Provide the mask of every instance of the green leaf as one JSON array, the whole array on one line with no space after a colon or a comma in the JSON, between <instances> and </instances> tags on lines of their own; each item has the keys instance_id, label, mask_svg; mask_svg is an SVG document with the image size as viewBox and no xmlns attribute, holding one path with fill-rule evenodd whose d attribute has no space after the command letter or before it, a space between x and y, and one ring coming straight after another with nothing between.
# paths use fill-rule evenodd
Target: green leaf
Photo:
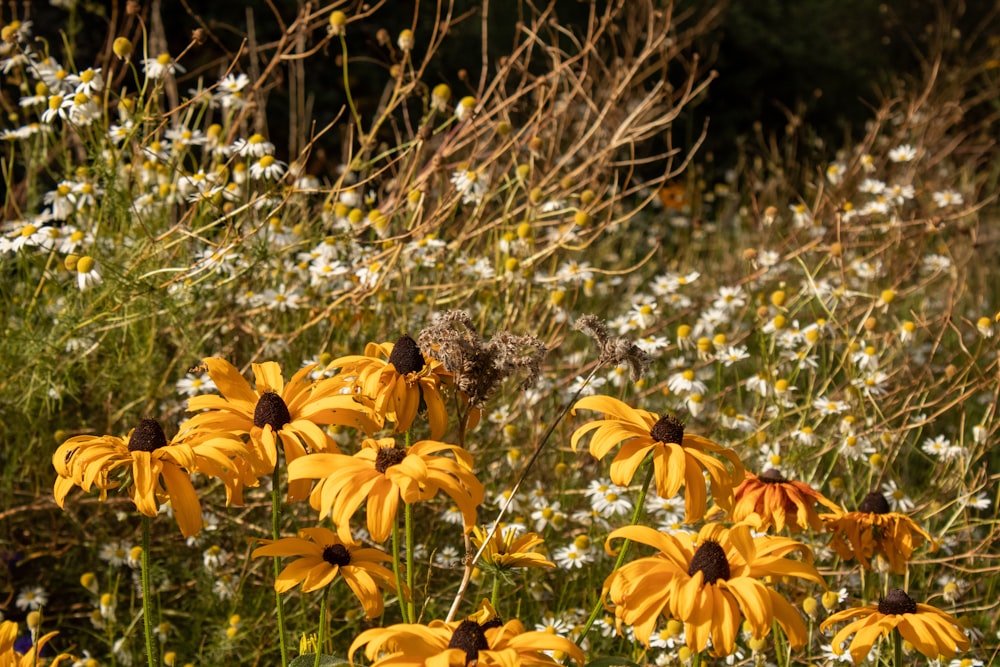
<instances>
[{"instance_id":1,"label":"green leaf","mask_svg":"<svg viewBox=\"0 0 1000 667\"><path fill-rule=\"evenodd\" d=\"M320 667L348 667L350 662L345 658L331 655L321 654L319 662ZM289 662L289 667L313 667L316 663L316 655L307 653L296 657Z\"/></svg>"}]
</instances>

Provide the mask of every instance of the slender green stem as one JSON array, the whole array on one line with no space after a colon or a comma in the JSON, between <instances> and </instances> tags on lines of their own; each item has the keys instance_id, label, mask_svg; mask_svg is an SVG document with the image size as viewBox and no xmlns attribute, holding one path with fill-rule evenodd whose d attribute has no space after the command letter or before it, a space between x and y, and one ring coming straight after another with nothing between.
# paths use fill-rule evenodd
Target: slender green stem
<instances>
[{"instance_id":1,"label":"slender green stem","mask_svg":"<svg viewBox=\"0 0 1000 667\"><path fill-rule=\"evenodd\" d=\"M500 577L499 573L495 573L493 579L491 595L490 602L495 609L498 603L500 584Z\"/></svg>"},{"instance_id":2,"label":"slender green stem","mask_svg":"<svg viewBox=\"0 0 1000 667\"><path fill-rule=\"evenodd\" d=\"M314 667L319 667L324 644L326 640L328 597L330 587L328 584L323 590L320 608L319 623L315 655Z\"/></svg>"},{"instance_id":3,"label":"slender green stem","mask_svg":"<svg viewBox=\"0 0 1000 667\"><path fill-rule=\"evenodd\" d=\"M279 450L272 479L272 538L276 540L280 539L280 527L281 507L279 470L280 464L280 450ZM275 591L275 601L282 667L287 667L289 661L283 606L283 600L281 594ZM275 556L273 560L274 577L276 583L281 570L281 564L280 557Z\"/></svg>"},{"instance_id":4,"label":"slender green stem","mask_svg":"<svg viewBox=\"0 0 1000 667\"><path fill-rule=\"evenodd\" d=\"M892 633L893 639L893 667L902 667L903 663L903 640L898 628L894 628Z\"/></svg>"},{"instance_id":5,"label":"slender green stem","mask_svg":"<svg viewBox=\"0 0 1000 667\"><path fill-rule=\"evenodd\" d=\"M357 110L351 91L349 76L348 51L345 35L341 33L340 38L342 49L342 63L343 79L346 98L353 117L358 130L359 142L363 145L364 136L360 114Z\"/></svg>"},{"instance_id":6,"label":"slender green stem","mask_svg":"<svg viewBox=\"0 0 1000 667\"><path fill-rule=\"evenodd\" d=\"M405 598L405 589L403 581L403 575L400 568L400 540L398 523L394 522L392 530L391 542L393 573L394 575L402 620L405 623L411 622L408 616L409 608Z\"/></svg>"},{"instance_id":7,"label":"slender green stem","mask_svg":"<svg viewBox=\"0 0 1000 667\"><path fill-rule=\"evenodd\" d=\"M158 650L154 649L153 627L152 616L153 607L150 564L150 518L142 514L142 532L141 575L143 619L147 660L147 666L152 667L158 667L159 659Z\"/></svg>"},{"instance_id":8,"label":"slender green stem","mask_svg":"<svg viewBox=\"0 0 1000 667\"><path fill-rule=\"evenodd\" d=\"M655 469L651 459L647 458L644 463L646 467L646 474L634 507L630 525L637 525L642 514L647 494ZM583 642L604 606L603 595L596 602L577 640L579 642ZM618 570L623 565L631 540L625 539L620 547L616 561L612 569L612 573Z\"/></svg>"},{"instance_id":9,"label":"slender green stem","mask_svg":"<svg viewBox=\"0 0 1000 667\"><path fill-rule=\"evenodd\" d=\"M415 554L413 516L413 506L409 503L404 503L405 530L406 550L406 572L405 570L406 581L410 596L408 602L408 614L411 622L415 622L416 617L415 612L414 580L415 576L414 560Z\"/></svg>"}]
</instances>

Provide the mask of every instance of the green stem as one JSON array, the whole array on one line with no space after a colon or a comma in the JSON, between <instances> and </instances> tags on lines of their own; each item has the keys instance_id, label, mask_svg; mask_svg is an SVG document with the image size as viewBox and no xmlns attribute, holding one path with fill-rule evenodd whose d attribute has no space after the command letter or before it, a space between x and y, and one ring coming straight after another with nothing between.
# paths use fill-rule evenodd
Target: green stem
<instances>
[{"instance_id":1,"label":"green stem","mask_svg":"<svg viewBox=\"0 0 1000 667\"><path fill-rule=\"evenodd\" d=\"M147 660L147 666L152 667L158 667L158 650L154 650L152 611L153 606L149 551L150 553L150 518L142 514L142 539L141 574L143 619Z\"/></svg>"},{"instance_id":2,"label":"green stem","mask_svg":"<svg viewBox=\"0 0 1000 667\"><path fill-rule=\"evenodd\" d=\"M280 526L281 508L279 467L280 463L280 450L279 450L272 479L272 538L277 541L280 537ZM281 594L275 591L275 600L282 667L288 667L288 650L285 629L285 621L283 607L283 600ZM274 556L273 561L273 566L275 582L277 582L281 569L281 561L279 556Z\"/></svg>"},{"instance_id":3,"label":"green stem","mask_svg":"<svg viewBox=\"0 0 1000 667\"><path fill-rule=\"evenodd\" d=\"M413 505L409 503L404 503L405 530L406 550L406 581L410 596L408 603L408 614L411 622L415 622L416 617L415 612L414 580L415 576L414 560L415 552L413 517Z\"/></svg>"},{"instance_id":4,"label":"green stem","mask_svg":"<svg viewBox=\"0 0 1000 667\"><path fill-rule=\"evenodd\" d=\"M492 588L490 601L492 606L496 608L498 603L500 584L500 577L499 573L495 573L493 579Z\"/></svg>"},{"instance_id":5,"label":"green stem","mask_svg":"<svg viewBox=\"0 0 1000 667\"><path fill-rule=\"evenodd\" d=\"M893 667L902 667L903 663L903 640L898 628L893 628Z\"/></svg>"},{"instance_id":6,"label":"green stem","mask_svg":"<svg viewBox=\"0 0 1000 667\"><path fill-rule=\"evenodd\" d=\"M314 667L319 667L324 644L326 640L327 612L328 598L330 587L328 584L323 590L320 608L319 623L317 638Z\"/></svg>"},{"instance_id":7,"label":"green stem","mask_svg":"<svg viewBox=\"0 0 1000 667\"><path fill-rule=\"evenodd\" d=\"M346 98L353 117L358 130L359 142L363 147L364 143L364 136L361 119L352 96L349 78L348 51L345 34L341 34L340 38L342 49L342 61L343 79Z\"/></svg>"},{"instance_id":8,"label":"green stem","mask_svg":"<svg viewBox=\"0 0 1000 667\"><path fill-rule=\"evenodd\" d=\"M409 608L405 598L405 588L403 582L403 576L400 569L400 551L399 544L400 540L398 522L394 522L392 530L391 542L393 573L394 575L402 620L405 623L411 622L408 616Z\"/></svg>"},{"instance_id":9,"label":"green stem","mask_svg":"<svg viewBox=\"0 0 1000 667\"><path fill-rule=\"evenodd\" d=\"M649 486L652 480L655 469L651 459L647 458L643 465L646 465L646 474L634 507L630 525L637 525L643 510ZM582 643L586 637L604 606L603 595L596 602L587 621L577 639L577 643ZM620 549L615 563L612 569L612 573L616 571L623 565L631 541L625 538Z\"/></svg>"}]
</instances>

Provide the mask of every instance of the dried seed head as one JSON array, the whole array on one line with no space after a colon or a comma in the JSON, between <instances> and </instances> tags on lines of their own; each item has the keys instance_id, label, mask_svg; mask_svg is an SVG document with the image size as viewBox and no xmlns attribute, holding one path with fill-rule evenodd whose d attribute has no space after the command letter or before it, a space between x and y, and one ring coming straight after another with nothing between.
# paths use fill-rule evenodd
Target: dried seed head
<instances>
[{"instance_id":1,"label":"dried seed head","mask_svg":"<svg viewBox=\"0 0 1000 667\"><path fill-rule=\"evenodd\" d=\"M878 602L878 609L879 613L889 615L908 614L913 614L917 613L917 603L912 599L901 589L893 589L883 598Z\"/></svg>"},{"instance_id":2,"label":"dried seed head","mask_svg":"<svg viewBox=\"0 0 1000 667\"><path fill-rule=\"evenodd\" d=\"M858 511L867 513L882 514L890 513L891 508L884 495L876 491L867 494L859 506Z\"/></svg>"},{"instance_id":3,"label":"dried seed head","mask_svg":"<svg viewBox=\"0 0 1000 667\"><path fill-rule=\"evenodd\" d=\"M720 579L728 580L730 576L729 564L724 550L716 541L706 541L698 547L693 556L687 573L692 577L698 570L703 573L705 583L713 584Z\"/></svg>"},{"instance_id":4,"label":"dried seed head","mask_svg":"<svg viewBox=\"0 0 1000 667\"><path fill-rule=\"evenodd\" d=\"M278 431L285 425L291 422L291 417L287 406L279 394L273 391L265 391L259 398L254 411L254 423L256 427L262 428L266 425L270 425L274 431Z\"/></svg>"},{"instance_id":5,"label":"dried seed head","mask_svg":"<svg viewBox=\"0 0 1000 667\"><path fill-rule=\"evenodd\" d=\"M575 322L574 328L591 337L596 341L600 349L599 364L620 365L627 365L630 372L630 379L636 383L648 370L651 360L650 356L633 342L624 337L611 337L606 325L601 319L593 315L584 315Z\"/></svg>"},{"instance_id":6,"label":"dried seed head","mask_svg":"<svg viewBox=\"0 0 1000 667\"><path fill-rule=\"evenodd\" d=\"M673 416L668 415L660 418L653 426L650 431L650 436L657 442L666 443L683 444L684 427L683 423Z\"/></svg>"},{"instance_id":7,"label":"dried seed head","mask_svg":"<svg viewBox=\"0 0 1000 667\"><path fill-rule=\"evenodd\" d=\"M167 446L168 442L161 426L155 419L143 418L137 425L132 432L128 442L128 450L131 452L137 451L152 452L159 448Z\"/></svg>"},{"instance_id":8,"label":"dried seed head","mask_svg":"<svg viewBox=\"0 0 1000 667\"><path fill-rule=\"evenodd\" d=\"M402 375L406 375L416 372L420 372L425 366L425 360L418 345L414 339L408 335L405 334L398 339L393 348L388 360L395 368L398 373Z\"/></svg>"},{"instance_id":9,"label":"dried seed head","mask_svg":"<svg viewBox=\"0 0 1000 667\"><path fill-rule=\"evenodd\" d=\"M465 394L473 405L481 406L505 379L518 372L525 373L521 388L526 389L533 385L540 374L540 363L546 351L545 344L538 338L530 335L518 336L505 331L498 332L488 341L484 341L475 328L471 317L463 311L448 311L436 316L430 326L421 331L418 338L421 348L433 350L433 354L453 376L456 387Z\"/></svg>"}]
</instances>

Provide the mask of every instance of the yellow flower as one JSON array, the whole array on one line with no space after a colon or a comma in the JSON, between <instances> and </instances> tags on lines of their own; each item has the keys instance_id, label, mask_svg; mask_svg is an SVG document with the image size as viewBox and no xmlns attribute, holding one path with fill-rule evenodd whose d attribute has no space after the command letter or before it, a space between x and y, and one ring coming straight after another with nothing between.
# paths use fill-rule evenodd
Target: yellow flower
<instances>
[{"instance_id":1,"label":"yellow flower","mask_svg":"<svg viewBox=\"0 0 1000 667\"><path fill-rule=\"evenodd\" d=\"M744 468L736 453L701 436L686 434L682 423L675 418L633 408L614 398L606 396L586 396L576 403L572 412L581 409L604 411L606 418L585 424L573 433L571 444L575 452L581 439L593 431L589 451L597 459L603 459L614 446L623 444L610 465L610 477L615 484L628 485L648 453L652 450L657 492L662 499L675 496L681 486L685 486L685 510L687 522L703 520L707 503L703 473L707 471L715 503L727 511L731 508L734 487L744 479ZM713 454L724 457L732 469L717 458Z\"/></svg>"},{"instance_id":2,"label":"yellow flower","mask_svg":"<svg viewBox=\"0 0 1000 667\"><path fill-rule=\"evenodd\" d=\"M859 511L833 515L823 515L827 531L833 533L830 545L844 560L856 559L866 570L871 568L871 558L877 553L886 559L892 571L897 574L905 574L907 564L916 548L922 545L925 539L933 545L931 536L906 515L889 511L890 507L884 496L876 491L868 494L859 506Z\"/></svg>"},{"instance_id":3,"label":"yellow flower","mask_svg":"<svg viewBox=\"0 0 1000 667\"><path fill-rule=\"evenodd\" d=\"M380 616L383 611L383 599L380 589L396 591L393 571L380 564L391 560L390 556L376 549L362 547L358 542L342 540L330 530L322 527L304 528L299 533L305 537L284 538L276 541L265 540L265 545L254 550L251 557L270 556L299 556L280 572L275 582L275 590L279 593L285 592L301 583L303 592L319 590L331 584L339 574L362 604L367 619Z\"/></svg>"},{"instance_id":4,"label":"yellow flower","mask_svg":"<svg viewBox=\"0 0 1000 667\"><path fill-rule=\"evenodd\" d=\"M759 476L747 472L746 479L734 490L734 502L731 514L732 521L740 522L755 513L761 520L760 531L772 526L780 533L787 524L792 534L810 527L815 531L823 530L823 523L815 508L817 502L836 512L840 512L839 506L803 482L785 480L777 470L769 469Z\"/></svg>"},{"instance_id":5,"label":"yellow flower","mask_svg":"<svg viewBox=\"0 0 1000 667\"><path fill-rule=\"evenodd\" d=\"M311 367L302 368L286 384L282 376L280 366L273 361L252 365L256 389L252 388L235 367L224 359L208 358L203 360L212 379L222 394L199 395L189 398L188 411L203 411L191 417L181 428L216 433L248 434L257 475L271 474L277 464L277 446L280 441L287 463L311 451L339 451L331 438L321 427L333 424L358 428L370 435L380 428L370 412L350 397L339 393L341 387L330 379L313 383L309 378ZM288 497L293 500L305 499L309 491L308 481L289 485Z\"/></svg>"},{"instance_id":6,"label":"yellow flower","mask_svg":"<svg viewBox=\"0 0 1000 667\"><path fill-rule=\"evenodd\" d=\"M348 653L352 666L354 653L363 645L371 667L559 667L562 663L548 655L545 651L556 651L569 655L579 666L586 662L582 650L570 640L551 633L538 631L526 632L520 621L515 619L503 624L485 599L478 612L466 620L448 623L436 619L428 625L416 624L398 624L383 628L375 628L364 631L353 642Z\"/></svg>"},{"instance_id":7,"label":"yellow flower","mask_svg":"<svg viewBox=\"0 0 1000 667\"><path fill-rule=\"evenodd\" d=\"M44 665L55 667L65 660L73 660L72 656L63 653L54 657L52 663L48 663L46 658L41 657L46 643L59 632L50 632L38 638L26 653L22 654L15 647L18 631L17 623L10 621L1 621L0 626L0 667L34 667Z\"/></svg>"},{"instance_id":8,"label":"yellow flower","mask_svg":"<svg viewBox=\"0 0 1000 667\"><path fill-rule=\"evenodd\" d=\"M903 590L895 589L876 604L844 610L828 617L821 625L822 630L842 621L856 618L833 636L832 645L835 654L843 653L842 645L850 635L855 634L848 647L855 666L866 657L880 637L886 637L895 629L921 653L930 659L936 659L940 656L954 657L958 652L968 650L969 641L964 634L958 621L948 614L929 605L916 603Z\"/></svg>"},{"instance_id":9,"label":"yellow flower","mask_svg":"<svg viewBox=\"0 0 1000 667\"><path fill-rule=\"evenodd\" d=\"M719 657L731 654L744 616L755 639L767 636L775 620L782 627L793 647L805 645L807 633L802 617L791 604L761 580L765 577L796 577L824 584L822 579L811 563L813 555L805 545L788 538L765 536L752 538L749 525L743 524L727 529L718 524L708 523L695 535L686 533L666 534L645 526L628 526L613 531L607 539L625 538L651 546L661 553L632 561L610 575L604 583L604 592L610 594L618 622L632 625L637 638L647 645L659 619L675 619L684 623L687 645L694 652L702 652L711 640L711 653ZM800 552L807 560L799 561L784 557L794 551Z\"/></svg>"},{"instance_id":10,"label":"yellow flower","mask_svg":"<svg viewBox=\"0 0 1000 667\"><path fill-rule=\"evenodd\" d=\"M410 429L422 403L426 406L431 439L440 439L446 432L448 417L441 389L451 381L451 376L439 361L425 357L414 339L404 334L396 343L367 344L364 355L351 355L334 360L327 367L341 369L334 380L349 387L373 408L378 417L394 423L394 432L401 433Z\"/></svg>"},{"instance_id":11,"label":"yellow flower","mask_svg":"<svg viewBox=\"0 0 1000 667\"><path fill-rule=\"evenodd\" d=\"M100 492L100 500L106 500L108 490L126 484L138 511L151 518L157 515L161 499L168 497L181 532L187 537L197 534L202 524L200 501L190 479L190 474L199 471L221 476L226 483L229 496L238 498L238 491L229 485L239 486L246 483L238 464L229 458L240 455L242 444L226 436L168 440L158 422L153 419L143 419L126 437L81 435L68 439L53 454L52 460L57 476L54 486L55 501L62 508L69 491L76 485L89 492L95 486Z\"/></svg>"},{"instance_id":12,"label":"yellow flower","mask_svg":"<svg viewBox=\"0 0 1000 667\"><path fill-rule=\"evenodd\" d=\"M484 499L484 488L472 471L473 464L471 455L460 447L431 440L419 441L407 449L397 448L392 438L364 439L361 450L352 456L328 453L310 454L291 462L288 467L290 481L320 479L310 496L311 507L320 511L320 519L330 515L337 526L338 535L345 541L351 541L350 519L362 503L366 502L367 528L373 540L380 543L388 538L394 524L400 499L409 504L433 498L439 491L444 491L459 506L467 531L475 524L476 508ZM438 455L437 452L451 452L454 458Z\"/></svg>"},{"instance_id":13,"label":"yellow flower","mask_svg":"<svg viewBox=\"0 0 1000 667\"><path fill-rule=\"evenodd\" d=\"M485 568L494 568L498 570L504 570L522 567L555 567L555 564L546 559L544 555L534 549L544 542L536 533L525 533L521 535L512 527L506 528L500 527L493 534L482 554L480 564ZM481 548L489 533L489 529L474 526L471 541L477 550Z\"/></svg>"}]
</instances>

